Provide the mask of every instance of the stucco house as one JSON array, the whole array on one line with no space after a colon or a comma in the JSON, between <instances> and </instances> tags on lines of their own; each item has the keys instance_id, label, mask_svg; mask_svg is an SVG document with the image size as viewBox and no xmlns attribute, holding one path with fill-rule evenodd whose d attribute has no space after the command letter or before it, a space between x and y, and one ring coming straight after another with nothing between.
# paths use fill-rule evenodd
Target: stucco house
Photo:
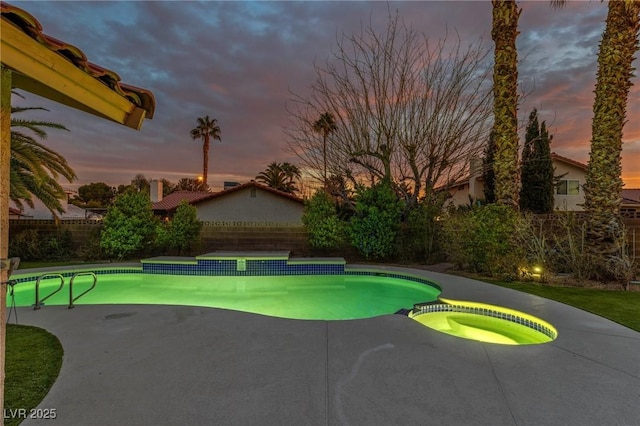
<instances>
[{"instance_id":1,"label":"stucco house","mask_svg":"<svg viewBox=\"0 0 640 426\"><path fill-rule=\"evenodd\" d=\"M295 196L258 183L253 180L247 183L235 186L219 192L191 192L181 191L172 193L163 198L161 188L158 192L152 184L152 198L160 199L153 203L153 209L156 214L165 217L171 217L183 199L196 207L198 220L218 223L229 226L254 225L301 225L304 204L303 200Z\"/></svg>"},{"instance_id":2,"label":"stucco house","mask_svg":"<svg viewBox=\"0 0 640 426\"><path fill-rule=\"evenodd\" d=\"M622 198L622 202L621 211L622 216L629 218L640 219L640 189L623 189L621 194Z\"/></svg>"},{"instance_id":3,"label":"stucco house","mask_svg":"<svg viewBox=\"0 0 640 426\"><path fill-rule=\"evenodd\" d=\"M565 211L583 211L584 195L583 186L586 180L587 165L572 159L553 153L551 155L554 171L554 175L559 178L554 195L554 209ZM442 188L450 193L449 204L455 206L467 205L472 202L484 199L484 182L482 174L482 160L477 159L470 162L470 175ZM622 200L622 206L621 211L624 216L640 217L640 189L624 189L621 194Z\"/></svg>"}]
</instances>

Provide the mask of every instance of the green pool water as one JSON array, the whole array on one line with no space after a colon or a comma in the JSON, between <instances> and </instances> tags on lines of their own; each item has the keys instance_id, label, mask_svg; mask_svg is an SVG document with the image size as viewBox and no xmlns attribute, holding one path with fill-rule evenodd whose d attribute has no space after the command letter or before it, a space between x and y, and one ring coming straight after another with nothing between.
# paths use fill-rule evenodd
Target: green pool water
<instances>
[{"instance_id":1,"label":"green pool water","mask_svg":"<svg viewBox=\"0 0 640 426\"><path fill-rule=\"evenodd\" d=\"M554 340L546 335L526 326L497 318L466 313L454 312L435 312L413 318L431 328L455 336L484 342L511 345L522 345L546 343Z\"/></svg>"},{"instance_id":2,"label":"green pool water","mask_svg":"<svg viewBox=\"0 0 640 426\"><path fill-rule=\"evenodd\" d=\"M447 303L454 310L428 312L412 311L409 316L424 325L435 330L458 337L490 343L513 345L526 345L546 343L553 341L557 336L557 331L551 324L537 317L505 307L481 303L440 298L440 301Z\"/></svg>"},{"instance_id":3,"label":"green pool water","mask_svg":"<svg viewBox=\"0 0 640 426\"><path fill-rule=\"evenodd\" d=\"M410 308L417 303L435 301L441 292L432 286L412 281L381 276L358 276L344 275L241 277L215 277L138 274L99 275L96 287L74 303L75 305L92 304L158 304L200 306L229 309L286 318L336 320L365 318L394 313L402 308ZM35 299L35 281L16 284L14 288L16 306L33 306ZM44 309L58 305L68 306L69 302L69 278L65 278L63 289L45 301ZM60 279L42 279L40 286L40 299L44 298L59 286ZM91 286L92 280L91 276L77 276L73 284L74 295L78 295ZM12 297L7 295L7 305L12 304Z\"/></svg>"}]
</instances>

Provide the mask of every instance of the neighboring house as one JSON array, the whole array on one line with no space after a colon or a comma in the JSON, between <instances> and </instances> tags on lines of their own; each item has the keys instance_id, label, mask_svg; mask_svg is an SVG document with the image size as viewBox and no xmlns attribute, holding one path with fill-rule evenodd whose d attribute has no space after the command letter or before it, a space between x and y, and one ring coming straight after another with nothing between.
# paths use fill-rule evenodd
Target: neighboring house
<instances>
[{"instance_id":1,"label":"neighboring house","mask_svg":"<svg viewBox=\"0 0 640 426\"><path fill-rule=\"evenodd\" d=\"M621 194L622 198L621 214L625 217L632 218L640 219L640 189L623 189Z\"/></svg>"},{"instance_id":2,"label":"neighboring house","mask_svg":"<svg viewBox=\"0 0 640 426\"><path fill-rule=\"evenodd\" d=\"M205 221L224 222L228 224L301 224L304 203L302 199L295 196L258 183L251 181L219 192L175 192L154 203L153 208L154 212L165 217L172 216L181 201L185 200L196 207L198 220Z\"/></svg>"},{"instance_id":3,"label":"neighboring house","mask_svg":"<svg viewBox=\"0 0 640 426\"><path fill-rule=\"evenodd\" d=\"M24 214L22 210L16 208L10 207L9 208L9 218L10 220L19 219L30 219L31 217L27 215Z\"/></svg>"},{"instance_id":4,"label":"neighboring house","mask_svg":"<svg viewBox=\"0 0 640 426\"><path fill-rule=\"evenodd\" d=\"M584 195L583 186L586 181L587 165L552 152L551 156L554 169L554 175L558 180L554 196L554 209L565 211L583 211ZM484 199L484 182L482 174L482 160L472 160L470 164L470 177L467 177L441 188L447 190L451 196L449 203L454 206L468 205ZM623 189L621 195L622 200L621 211L623 216L640 218L640 189Z\"/></svg>"},{"instance_id":5,"label":"neighboring house","mask_svg":"<svg viewBox=\"0 0 640 426\"><path fill-rule=\"evenodd\" d=\"M584 192L582 188L586 181L587 165L560 155L553 153L551 156L554 169L554 176L559 178L555 191L554 202L554 209L570 211L579 211L583 210L582 204L584 203Z\"/></svg>"},{"instance_id":6,"label":"neighboring house","mask_svg":"<svg viewBox=\"0 0 640 426\"><path fill-rule=\"evenodd\" d=\"M65 190L66 195L65 199L60 200L61 205L64 210L64 212L58 215L60 220L83 220L87 219L92 220L102 220L102 215L86 209L81 208L69 203L69 201L76 192L68 189L69 190ZM15 217L18 219L53 220L53 216L46 206L38 199L34 197L33 200L34 207L32 208L23 203L23 207L21 210L13 209L20 212L23 217ZM13 214L10 219L14 219Z\"/></svg>"}]
</instances>

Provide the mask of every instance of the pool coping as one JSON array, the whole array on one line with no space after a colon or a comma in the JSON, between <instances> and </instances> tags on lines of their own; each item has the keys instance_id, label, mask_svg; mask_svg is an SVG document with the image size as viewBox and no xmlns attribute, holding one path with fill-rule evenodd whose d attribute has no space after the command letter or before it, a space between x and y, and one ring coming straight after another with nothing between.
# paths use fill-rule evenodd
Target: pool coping
<instances>
[{"instance_id":1,"label":"pool coping","mask_svg":"<svg viewBox=\"0 0 640 426\"><path fill-rule=\"evenodd\" d=\"M98 270L120 270L124 269L131 270L136 270L142 272L142 265L138 262L123 262L121 263L104 263L84 264L61 266L37 268L18 269L11 275L10 280L18 280L26 278L33 278L37 275L41 275L47 273L53 273L68 272L71 274L81 272L92 272Z\"/></svg>"}]
</instances>

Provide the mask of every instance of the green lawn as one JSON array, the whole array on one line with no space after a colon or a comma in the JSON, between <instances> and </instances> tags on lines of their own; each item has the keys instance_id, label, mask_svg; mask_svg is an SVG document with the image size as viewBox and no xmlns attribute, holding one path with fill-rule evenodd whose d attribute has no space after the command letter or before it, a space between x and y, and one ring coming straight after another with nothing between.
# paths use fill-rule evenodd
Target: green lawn
<instances>
[{"instance_id":1,"label":"green lawn","mask_svg":"<svg viewBox=\"0 0 640 426\"><path fill-rule=\"evenodd\" d=\"M640 332L640 291L604 290L598 289L544 285L535 283L503 282L479 278L486 282L561 302L598 315Z\"/></svg>"},{"instance_id":2,"label":"green lawn","mask_svg":"<svg viewBox=\"0 0 640 426\"><path fill-rule=\"evenodd\" d=\"M63 349L58 339L50 333L40 328L22 325L8 324L6 338L4 413L6 426L16 426L25 418L12 417L10 413L18 413L14 410L24 409L27 413L38 405L46 395L58 376L62 363Z\"/></svg>"}]
</instances>

